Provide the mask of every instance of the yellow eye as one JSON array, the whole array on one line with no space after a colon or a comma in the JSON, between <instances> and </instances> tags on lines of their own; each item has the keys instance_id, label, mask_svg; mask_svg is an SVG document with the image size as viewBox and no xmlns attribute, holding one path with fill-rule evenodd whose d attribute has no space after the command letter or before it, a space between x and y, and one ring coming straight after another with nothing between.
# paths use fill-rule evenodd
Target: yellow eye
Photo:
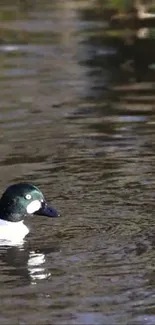
<instances>
[{"instance_id":1,"label":"yellow eye","mask_svg":"<svg viewBox=\"0 0 155 325\"><path fill-rule=\"evenodd\" d=\"M30 200L32 198L30 194L26 194L25 198L28 200Z\"/></svg>"}]
</instances>

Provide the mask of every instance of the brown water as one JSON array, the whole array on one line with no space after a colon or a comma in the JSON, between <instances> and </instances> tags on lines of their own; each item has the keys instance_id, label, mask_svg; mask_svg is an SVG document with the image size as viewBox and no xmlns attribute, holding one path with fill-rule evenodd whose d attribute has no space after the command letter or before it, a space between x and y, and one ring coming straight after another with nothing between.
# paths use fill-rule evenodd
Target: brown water
<instances>
[{"instance_id":1,"label":"brown water","mask_svg":"<svg viewBox=\"0 0 155 325\"><path fill-rule=\"evenodd\" d=\"M25 1L25 6L0 5L5 18L0 21L1 32L0 61L0 187L1 194L7 186L18 181L27 181L39 186L47 198L61 213L61 218L52 220L36 216L26 221L31 230L22 247L0 247L0 306L0 324L45 324L85 324L155 324L154 300L155 296L155 233L154 204L155 172L155 119L154 106L155 102L153 77L142 69L137 72L124 71L120 64L120 58L115 48L105 46L100 34L102 23L92 19L87 20L83 1L81 8L74 2L36 1L34 5Z\"/></svg>"}]
</instances>

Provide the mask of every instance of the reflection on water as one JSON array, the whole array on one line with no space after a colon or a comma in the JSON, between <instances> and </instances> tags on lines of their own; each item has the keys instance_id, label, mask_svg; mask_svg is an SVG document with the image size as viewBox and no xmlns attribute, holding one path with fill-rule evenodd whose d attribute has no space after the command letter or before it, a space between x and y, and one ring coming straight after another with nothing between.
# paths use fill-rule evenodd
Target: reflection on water
<instances>
[{"instance_id":1,"label":"reflection on water","mask_svg":"<svg viewBox=\"0 0 155 325\"><path fill-rule=\"evenodd\" d=\"M1 247L0 253L1 265L5 274L5 275L9 275L11 279L11 277L16 275L18 277L19 275L20 280L24 283L37 284L36 280L41 280L50 277L50 273L46 268L46 261L45 254L33 251L30 251L23 246L13 247L7 247L7 249L4 245L2 249ZM2 281L7 282L7 278L4 277ZM14 286L14 282L13 281L13 286ZM9 281L11 285L11 281Z\"/></svg>"},{"instance_id":2,"label":"reflection on water","mask_svg":"<svg viewBox=\"0 0 155 325\"><path fill-rule=\"evenodd\" d=\"M155 121L154 106L154 73L148 62L143 66L143 58L138 62L137 43L130 45L117 33L109 38L102 32L105 25L99 16L92 15L96 7L89 7L87 2L66 2L47 1L34 3L21 1L19 6L1 6L0 85L0 160L1 194L8 185L18 181L29 181L40 187L47 198L61 213L62 217L54 220L37 216L27 218L25 222L31 231L21 245L0 247L0 260L1 308L0 323L45 324L154 324L155 248L154 202L155 173L154 152L155 135L154 126Z\"/></svg>"},{"instance_id":3,"label":"reflection on water","mask_svg":"<svg viewBox=\"0 0 155 325\"><path fill-rule=\"evenodd\" d=\"M50 275L50 271L48 274L45 268L41 265L45 263L45 255L43 254L32 252L30 252L30 254L28 262L28 269L31 277L34 282L30 282L34 284L36 283L35 280L38 279L45 279L49 277Z\"/></svg>"}]
</instances>

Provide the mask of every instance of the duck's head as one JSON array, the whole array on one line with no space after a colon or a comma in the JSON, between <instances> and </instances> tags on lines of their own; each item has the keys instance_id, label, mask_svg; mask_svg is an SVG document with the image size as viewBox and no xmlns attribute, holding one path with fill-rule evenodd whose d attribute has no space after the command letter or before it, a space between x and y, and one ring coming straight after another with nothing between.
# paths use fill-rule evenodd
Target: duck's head
<instances>
[{"instance_id":1,"label":"duck's head","mask_svg":"<svg viewBox=\"0 0 155 325\"><path fill-rule=\"evenodd\" d=\"M36 186L26 183L17 183L19 184L15 184L8 187L2 196L0 200L0 219L7 220L5 221L17 222L23 220L25 216L36 214L45 216L50 217L57 217L58 215L57 211L48 205L42 193Z\"/></svg>"}]
</instances>

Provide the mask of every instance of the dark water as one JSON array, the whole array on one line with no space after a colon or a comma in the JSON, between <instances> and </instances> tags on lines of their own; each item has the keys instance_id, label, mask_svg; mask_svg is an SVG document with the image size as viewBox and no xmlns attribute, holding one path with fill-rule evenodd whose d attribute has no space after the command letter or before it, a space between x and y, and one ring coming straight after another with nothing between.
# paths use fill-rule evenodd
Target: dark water
<instances>
[{"instance_id":1,"label":"dark water","mask_svg":"<svg viewBox=\"0 0 155 325\"><path fill-rule=\"evenodd\" d=\"M0 248L0 303L1 307L0 324L86 324L155 324L155 318L155 218L154 214L155 164L155 88L153 71L146 72L146 67L136 66L133 71L123 69L123 59L117 48L105 44L101 36L102 22L87 18L84 2L80 5L75 2L35 2L33 6L30 1L20 5L1 5L0 86L0 191L2 192L8 185L18 181L29 181L40 187L47 198L61 213L61 218L53 220L36 217L25 221L32 228L22 247Z\"/></svg>"}]
</instances>

